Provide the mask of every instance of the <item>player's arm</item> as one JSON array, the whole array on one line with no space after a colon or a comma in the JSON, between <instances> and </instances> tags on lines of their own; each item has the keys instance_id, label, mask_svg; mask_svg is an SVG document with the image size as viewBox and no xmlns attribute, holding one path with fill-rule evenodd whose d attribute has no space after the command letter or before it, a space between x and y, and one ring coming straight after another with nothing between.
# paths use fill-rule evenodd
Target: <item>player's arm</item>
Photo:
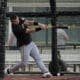
<instances>
[{"instance_id":1,"label":"player's arm","mask_svg":"<svg viewBox=\"0 0 80 80\"><path fill-rule=\"evenodd\" d=\"M42 29L46 29L46 25L38 22L26 20L24 21L24 25L30 26L35 25L33 26L38 26Z\"/></svg>"},{"instance_id":2,"label":"player's arm","mask_svg":"<svg viewBox=\"0 0 80 80\"><path fill-rule=\"evenodd\" d=\"M26 30L26 33L30 33L42 30L45 30L47 28L45 24L39 23L34 21L30 21L26 20L24 23L24 25L30 26L34 25L35 26L40 26L37 28L29 28L31 29L27 28Z\"/></svg>"},{"instance_id":3,"label":"player's arm","mask_svg":"<svg viewBox=\"0 0 80 80\"><path fill-rule=\"evenodd\" d=\"M26 31L26 33L30 33L35 32L42 30L45 30L46 28L47 27L43 24L39 23L38 26L40 27L34 28L29 28L31 29L27 28Z\"/></svg>"},{"instance_id":4,"label":"player's arm","mask_svg":"<svg viewBox=\"0 0 80 80\"><path fill-rule=\"evenodd\" d=\"M24 25L30 26L34 25L34 21L25 20L24 23Z\"/></svg>"}]
</instances>

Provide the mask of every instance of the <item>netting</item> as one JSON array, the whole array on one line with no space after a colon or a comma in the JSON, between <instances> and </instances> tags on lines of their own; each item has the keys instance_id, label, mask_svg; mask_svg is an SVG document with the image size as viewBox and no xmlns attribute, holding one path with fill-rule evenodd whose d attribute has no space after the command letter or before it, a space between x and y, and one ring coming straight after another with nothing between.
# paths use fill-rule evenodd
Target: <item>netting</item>
<instances>
[{"instance_id":1,"label":"netting","mask_svg":"<svg viewBox=\"0 0 80 80\"><path fill-rule=\"evenodd\" d=\"M61 61L62 59L67 65L67 70L70 72L80 72L80 58L79 54L80 50L79 51L80 45L80 39L79 35L80 31L79 25L80 27L80 10L79 12L80 7L80 5L79 7L80 1L78 0L76 0L76 2L75 4L75 0L60 0L58 1L58 0L56 1L57 17L56 15L57 20L56 23L61 26L66 25L72 27L74 26L76 28L64 29L64 31L68 34L69 38L70 39L65 42L65 45L60 44L59 46L58 44L58 49L61 57ZM33 20L46 24L47 26L51 26L51 20L52 14L50 12L50 7L49 0L8 0L7 5L7 16L8 16L12 13L14 12L15 13L22 17L25 17L26 19ZM45 65L48 67L49 63L51 60L51 55L52 57L51 50L51 37L52 33L51 32L51 28L48 29L44 31L41 31L37 33L32 34L33 41L38 45L41 55ZM5 67L10 65L14 65L15 64L21 60L21 55L18 49L16 49L16 43L15 41L17 40L13 40L13 44L11 44L10 47L6 47L6 52L5 63ZM28 66L24 72L28 71L30 72L40 72L40 70L36 65L33 59L30 57L29 61L29 65ZM7 18L6 41L6 45L9 46L9 45L7 45L8 38L10 37L11 31L11 27L10 29L11 25L9 19ZM60 38L59 37L57 41L59 40L60 42ZM21 71L21 69L18 70ZM62 43L64 43L63 41ZM35 70L36 68L36 71Z\"/></svg>"},{"instance_id":2,"label":"netting","mask_svg":"<svg viewBox=\"0 0 80 80\"><path fill-rule=\"evenodd\" d=\"M0 3L0 57L1 55L0 60L0 78L3 78L4 77L4 73L5 59L5 46L4 48L5 42L5 20L6 16L5 12L6 8L6 0L1 0Z\"/></svg>"}]
</instances>

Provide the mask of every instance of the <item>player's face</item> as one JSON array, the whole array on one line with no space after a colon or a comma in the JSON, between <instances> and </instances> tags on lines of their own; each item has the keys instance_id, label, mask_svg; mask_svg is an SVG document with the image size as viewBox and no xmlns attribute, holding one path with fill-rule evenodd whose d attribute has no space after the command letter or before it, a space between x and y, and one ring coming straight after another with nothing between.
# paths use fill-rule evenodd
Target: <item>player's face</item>
<instances>
[{"instance_id":1,"label":"player's face","mask_svg":"<svg viewBox=\"0 0 80 80\"><path fill-rule=\"evenodd\" d=\"M11 19L12 24L16 24L15 25L19 24L19 18L17 17L16 19L12 20Z\"/></svg>"}]
</instances>

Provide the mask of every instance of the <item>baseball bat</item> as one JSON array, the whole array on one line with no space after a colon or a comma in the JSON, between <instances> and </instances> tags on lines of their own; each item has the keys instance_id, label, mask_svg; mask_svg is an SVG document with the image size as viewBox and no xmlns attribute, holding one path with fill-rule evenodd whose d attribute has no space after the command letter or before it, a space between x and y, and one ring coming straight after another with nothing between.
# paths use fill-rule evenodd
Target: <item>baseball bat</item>
<instances>
[{"instance_id":1,"label":"baseball bat","mask_svg":"<svg viewBox=\"0 0 80 80\"><path fill-rule=\"evenodd\" d=\"M48 29L55 28L59 29L57 28L66 29L80 29L80 26L70 25L56 25L58 26L47 25L46 28ZM39 26L27 26L30 28L37 28Z\"/></svg>"},{"instance_id":2,"label":"baseball bat","mask_svg":"<svg viewBox=\"0 0 80 80\"><path fill-rule=\"evenodd\" d=\"M53 28L57 28L66 29L80 29L80 26L76 26L72 25L74 26L64 25L53 26L49 25L48 27L47 25L47 29Z\"/></svg>"}]
</instances>

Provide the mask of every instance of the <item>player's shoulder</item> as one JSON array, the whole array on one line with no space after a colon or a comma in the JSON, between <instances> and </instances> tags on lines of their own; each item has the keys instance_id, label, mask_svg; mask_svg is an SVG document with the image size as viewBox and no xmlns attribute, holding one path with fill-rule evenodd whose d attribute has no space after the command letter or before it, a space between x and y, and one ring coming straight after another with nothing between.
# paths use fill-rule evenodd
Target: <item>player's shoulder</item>
<instances>
[{"instance_id":1,"label":"player's shoulder","mask_svg":"<svg viewBox=\"0 0 80 80\"><path fill-rule=\"evenodd\" d=\"M22 25L25 21L25 18L23 17L19 17L20 22Z\"/></svg>"}]
</instances>

